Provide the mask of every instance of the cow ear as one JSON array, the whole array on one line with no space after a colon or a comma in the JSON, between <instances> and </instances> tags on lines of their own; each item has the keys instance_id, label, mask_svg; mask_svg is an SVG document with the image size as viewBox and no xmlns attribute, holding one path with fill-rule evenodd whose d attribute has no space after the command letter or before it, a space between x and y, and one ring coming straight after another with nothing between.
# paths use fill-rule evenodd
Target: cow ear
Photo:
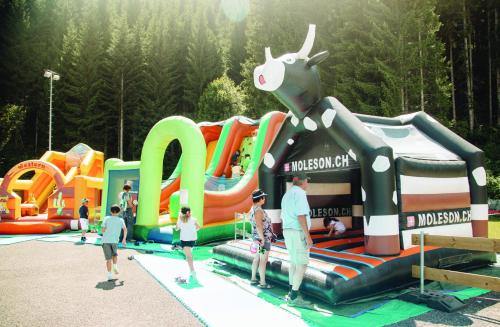
<instances>
[{"instance_id":1,"label":"cow ear","mask_svg":"<svg viewBox=\"0 0 500 327\"><path fill-rule=\"evenodd\" d=\"M329 52L327 51L323 51L316 54L309 59L307 63L308 66L311 67L320 63L326 59L329 56Z\"/></svg>"}]
</instances>

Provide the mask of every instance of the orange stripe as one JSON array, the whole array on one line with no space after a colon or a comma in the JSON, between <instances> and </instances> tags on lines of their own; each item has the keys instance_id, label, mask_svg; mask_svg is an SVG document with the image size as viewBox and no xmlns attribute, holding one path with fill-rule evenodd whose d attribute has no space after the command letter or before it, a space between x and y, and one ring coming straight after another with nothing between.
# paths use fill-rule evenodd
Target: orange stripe
<instances>
[{"instance_id":1,"label":"orange stripe","mask_svg":"<svg viewBox=\"0 0 500 327\"><path fill-rule=\"evenodd\" d=\"M355 238L341 239L317 243L317 244L313 245L318 248L325 248L348 244L363 242L365 238L361 237L360 237Z\"/></svg>"},{"instance_id":2,"label":"orange stripe","mask_svg":"<svg viewBox=\"0 0 500 327\"><path fill-rule=\"evenodd\" d=\"M310 258L309 266L310 266L319 270L328 271L333 271L351 279L359 275L357 271L346 267L339 266L336 264L330 263L313 258ZM289 261L289 257L288 253L285 249L277 248L273 248L270 252L270 256L283 260ZM236 247L242 249L248 250L250 245L250 241L245 241L247 244L242 243L243 241L236 242L232 242L228 244ZM283 244L283 242L276 242L276 244L280 243Z\"/></svg>"},{"instance_id":3,"label":"orange stripe","mask_svg":"<svg viewBox=\"0 0 500 327\"><path fill-rule=\"evenodd\" d=\"M444 193L440 194L401 194L402 210L404 212L413 212L428 211L450 209L463 208L470 207L470 193Z\"/></svg>"},{"instance_id":4,"label":"orange stripe","mask_svg":"<svg viewBox=\"0 0 500 327\"><path fill-rule=\"evenodd\" d=\"M311 252L312 252L329 256L335 258L353 260L353 261L362 262L369 264L373 266L377 266L385 262L382 260L372 258L353 255L345 253L326 251L321 249L313 248L312 247Z\"/></svg>"},{"instance_id":5,"label":"orange stripe","mask_svg":"<svg viewBox=\"0 0 500 327\"><path fill-rule=\"evenodd\" d=\"M311 237L313 240L322 238L326 238L328 234L328 230L323 228L321 229L315 229L314 232L322 232L322 234L312 234ZM344 237L349 235L356 234L363 234L363 230L351 230L349 229L344 233L341 235L344 236Z\"/></svg>"},{"instance_id":6,"label":"orange stripe","mask_svg":"<svg viewBox=\"0 0 500 327\"><path fill-rule=\"evenodd\" d=\"M360 247L351 248L351 249L344 250L344 252L347 252L357 254L363 254L365 253L365 249L364 246L360 246Z\"/></svg>"},{"instance_id":7,"label":"orange stripe","mask_svg":"<svg viewBox=\"0 0 500 327\"><path fill-rule=\"evenodd\" d=\"M420 250L419 246L415 246L408 249L404 250L401 251L399 256L386 256L380 257L386 261L390 261L396 259L413 255L417 254ZM360 247L353 248L343 251L347 252L359 254L364 254L365 250L364 246L360 246ZM437 249L440 247L430 246L424 246L424 251L426 252L432 250Z\"/></svg>"}]
</instances>

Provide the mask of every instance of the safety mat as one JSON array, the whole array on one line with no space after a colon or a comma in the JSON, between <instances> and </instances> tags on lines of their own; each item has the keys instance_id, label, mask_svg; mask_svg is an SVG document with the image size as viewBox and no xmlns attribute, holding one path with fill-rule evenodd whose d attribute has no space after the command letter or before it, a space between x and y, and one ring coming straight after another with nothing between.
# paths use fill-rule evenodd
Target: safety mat
<instances>
[{"instance_id":1,"label":"safety mat","mask_svg":"<svg viewBox=\"0 0 500 327\"><path fill-rule=\"evenodd\" d=\"M268 325L272 320L273 324L291 326L304 326L308 325L298 317L255 295L261 290L252 287L246 290L233 283L227 282L224 277L210 271L209 267L200 263L196 267L197 273L196 278L187 278L187 263L173 259L151 255L136 255L135 260L188 309L204 323L209 326L239 326L251 319L253 325ZM179 284L174 279L179 276L186 277L186 284ZM256 312L260 314L251 314Z\"/></svg>"}]
</instances>

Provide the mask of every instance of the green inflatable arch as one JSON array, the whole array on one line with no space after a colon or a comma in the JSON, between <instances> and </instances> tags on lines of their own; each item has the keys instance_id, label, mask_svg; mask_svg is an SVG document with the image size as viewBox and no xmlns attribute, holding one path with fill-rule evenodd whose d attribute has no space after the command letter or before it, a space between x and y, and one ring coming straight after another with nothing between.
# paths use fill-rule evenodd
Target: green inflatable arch
<instances>
[{"instance_id":1,"label":"green inflatable arch","mask_svg":"<svg viewBox=\"0 0 500 327\"><path fill-rule=\"evenodd\" d=\"M188 205L191 209L192 215L197 218L200 224L203 220L204 196L204 178L206 154L206 145L202 134L198 126L190 119L179 116L173 116L164 119L155 124L148 134L141 153L139 199L136 227L138 227L135 234L141 234L145 233L144 229L149 229L158 225L163 160L165 151L169 144L175 139L179 140L182 150L182 175L180 187L181 205Z\"/></svg>"}]
</instances>

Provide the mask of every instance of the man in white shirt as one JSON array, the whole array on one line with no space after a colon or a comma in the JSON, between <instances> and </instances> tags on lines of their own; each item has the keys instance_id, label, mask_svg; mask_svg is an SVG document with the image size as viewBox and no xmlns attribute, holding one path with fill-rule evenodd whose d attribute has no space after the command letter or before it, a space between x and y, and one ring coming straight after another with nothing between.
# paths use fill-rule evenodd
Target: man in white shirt
<instances>
[{"instance_id":1,"label":"man in white shirt","mask_svg":"<svg viewBox=\"0 0 500 327\"><path fill-rule=\"evenodd\" d=\"M290 259L289 280L290 291L287 296L288 305L305 306L312 304L298 296L298 291L302 282L309 260L309 249L313 246L313 242L309 232L311 224L310 213L310 208L307 199L306 190L308 185L309 179L305 173L299 173L294 175L292 181L293 185L284 195L281 202L282 212L281 212L283 228L283 234Z\"/></svg>"}]
</instances>

